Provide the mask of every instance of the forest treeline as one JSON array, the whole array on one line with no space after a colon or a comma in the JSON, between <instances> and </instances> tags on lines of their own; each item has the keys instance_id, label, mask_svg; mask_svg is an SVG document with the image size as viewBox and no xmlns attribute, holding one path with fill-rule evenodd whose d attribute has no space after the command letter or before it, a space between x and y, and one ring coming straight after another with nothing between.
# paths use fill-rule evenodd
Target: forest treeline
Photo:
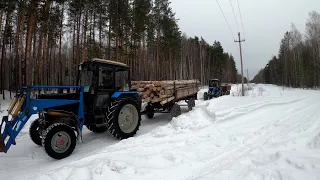
<instances>
[{"instance_id":1,"label":"forest treeline","mask_svg":"<svg viewBox=\"0 0 320 180\"><path fill-rule=\"evenodd\" d=\"M205 84L209 78L219 78L225 82L235 82L239 79L233 56L225 51L219 41L210 44L201 37L189 37L180 31L175 14L171 8L169 0L61 0L0 0L0 35L1 57L1 90L14 90L22 84L35 85L76 85L77 65L83 60L93 58L100 58L113 60L129 64L133 80L141 80L190 79L197 78Z\"/></svg>"},{"instance_id":2,"label":"forest treeline","mask_svg":"<svg viewBox=\"0 0 320 180\"><path fill-rule=\"evenodd\" d=\"M293 87L318 87L320 84L320 15L317 11L313 11L309 13L309 17L305 25L305 34L301 34L293 24L291 31L285 32L284 36L281 40L279 51L277 56L273 56L266 65L264 69L261 69L259 73L255 76L252 82L259 83L275 84L277 85Z\"/></svg>"}]
</instances>

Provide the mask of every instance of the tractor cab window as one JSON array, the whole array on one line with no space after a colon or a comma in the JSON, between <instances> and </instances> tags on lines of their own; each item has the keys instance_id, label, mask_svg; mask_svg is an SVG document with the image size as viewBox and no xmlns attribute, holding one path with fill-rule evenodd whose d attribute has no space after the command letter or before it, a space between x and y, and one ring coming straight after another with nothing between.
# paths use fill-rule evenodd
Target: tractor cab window
<instances>
[{"instance_id":1,"label":"tractor cab window","mask_svg":"<svg viewBox=\"0 0 320 180\"><path fill-rule=\"evenodd\" d=\"M115 86L117 87L115 87L117 91L128 91L129 89L128 74L128 70L126 69L117 69L115 73Z\"/></svg>"},{"instance_id":2,"label":"tractor cab window","mask_svg":"<svg viewBox=\"0 0 320 180\"><path fill-rule=\"evenodd\" d=\"M93 71L88 70L86 69L82 69L80 75L80 84L83 86L91 86L92 84Z\"/></svg>"},{"instance_id":3,"label":"tractor cab window","mask_svg":"<svg viewBox=\"0 0 320 180\"><path fill-rule=\"evenodd\" d=\"M210 87L215 87L216 86L216 82L214 81L210 81L209 84Z\"/></svg>"},{"instance_id":4,"label":"tractor cab window","mask_svg":"<svg viewBox=\"0 0 320 180\"><path fill-rule=\"evenodd\" d=\"M110 90L112 90L114 88L113 85L114 80L113 79L113 71L114 73L113 69L104 67L100 67L99 70L99 85L98 83L99 89Z\"/></svg>"}]
</instances>

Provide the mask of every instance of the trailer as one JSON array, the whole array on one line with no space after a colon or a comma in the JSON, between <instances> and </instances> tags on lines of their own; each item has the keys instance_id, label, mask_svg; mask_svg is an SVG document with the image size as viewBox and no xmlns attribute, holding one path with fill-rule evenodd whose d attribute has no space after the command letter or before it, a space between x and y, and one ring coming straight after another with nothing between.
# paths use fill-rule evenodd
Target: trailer
<instances>
[{"instance_id":1,"label":"trailer","mask_svg":"<svg viewBox=\"0 0 320 180\"><path fill-rule=\"evenodd\" d=\"M166 86L168 87L167 92L170 91L170 93L164 93L163 98L158 98L150 99L150 97L145 97L147 98L141 100L146 103L147 104L144 110L140 113L144 115L149 119L153 118L155 113L169 113L172 117L176 117L181 115L181 106L188 106L188 109L191 110L195 107L195 100L197 100L197 95L199 90L200 82L197 80L178 80L176 81L145 81L143 82L149 85L145 85L150 88L151 85L159 86L159 84L173 84L170 86ZM177 104L181 101L185 101L188 105L181 105ZM144 93L140 91L140 95L144 98ZM151 87L154 89L159 89L159 87ZM153 94L149 92L150 96ZM164 89L166 88L161 87ZM161 95L158 96L161 97ZM144 90L147 91L149 90ZM139 92L139 88L138 89Z\"/></svg>"}]
</instances>

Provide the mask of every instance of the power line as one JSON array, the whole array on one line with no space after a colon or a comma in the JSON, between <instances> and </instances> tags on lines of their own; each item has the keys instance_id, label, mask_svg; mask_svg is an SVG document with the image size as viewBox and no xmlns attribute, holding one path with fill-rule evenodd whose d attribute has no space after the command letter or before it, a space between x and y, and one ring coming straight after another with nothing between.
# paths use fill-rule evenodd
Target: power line
<instances>
[{"instance_id":1,"label":"power line","mask_svg":"<svg viewBox=\"0 0 320 180\"><path fill-rule=\"evenodd\" d=\"M218 0L215 1L217 2L222 13L225 19L225 21L226 21L230 31L233 37L234 40L235 38L229 24L222 9L218 1Z\"/></svg>"},{"instance_id":2,"label":"power line","mask_svg":"<svg viewBox=\"0 0 320 180\"><path fill-rule=\"evenodd\" d=\"M243 34L244 38L245 36L243 25L242 17L240 8L239 4L239 0L237 0L238 7L240 15L241 22Z\"/></svg>"},{"instance_id":3,"label":"power line","mask_svg":"<svg viewBox=\"0 0 320 180\"><path fill-rule=\"evenodd\" d=\"M241 23L243 34L244 39L245 37L245 35L243 25L242 16L239 3L239 0L237 0L238 7L240 16ZM244 42L245 46L245 52L247 52L247 46L246 41Z\"/></svg>"},{"instance_id":4,"label":"power line","mask_svg":"<svg viewBox=\"0 0 320 180\"><path fill-rule=\"evenodd\" d=\"M239 32L239 28L236 17L235 13L231 0L228 1L230 1L230 5L231 5L234 16L236 23L238 32Z\"/></svg>"}]
</instances>

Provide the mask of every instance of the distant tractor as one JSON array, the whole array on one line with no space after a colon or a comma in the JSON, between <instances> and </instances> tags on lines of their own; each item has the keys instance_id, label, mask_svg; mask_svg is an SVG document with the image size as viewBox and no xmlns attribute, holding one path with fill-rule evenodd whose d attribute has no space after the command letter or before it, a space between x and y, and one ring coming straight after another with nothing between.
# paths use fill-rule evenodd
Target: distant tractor
<instances>
[{"instance_id":1,"label":"distant tractor","mask_svg":"<svg viewBox=\"0 0 320 180\"><path fill-rule=\"evenodd\" d=\"M129 67L125 64L112 61L95 58L91 60L82 62L79 66L79 71L77 79L78 86L23 86L20 92L10 106L8 110L8 116L4 116L0 125L0 130L4 125L4 129L0 137L0 152L7 152L12 144L16 146L16 137L33 114L37 114L40 116L31 123L29 131L31 139L37 145L42 146L47 154L54 159L61 159L70 155L74 150L78 139L82 142L82 132L84 124L90 131L100 133L108 130L116 139L125 139L134 136L139 128L141 120L141 99L139 93L131 90L131 83ZM31 97L31 89L74 89L74 92L45 94L41 94L36 97Z\"/></svg>"},{"instance_id":2,"label":"distant tractor","mask_svg":"<svg viewBox=\"0 0 320 180\"><path fill-rule=\"evenodd\" d=\"M208 92L205 92L204 95L204 100L212 99L214 96L214 98L225 95L230 95L231 86L228 84L223 84L222 86L219 79L210 79L209 82L209 87Z\"/></svg>"}]
</instances>

